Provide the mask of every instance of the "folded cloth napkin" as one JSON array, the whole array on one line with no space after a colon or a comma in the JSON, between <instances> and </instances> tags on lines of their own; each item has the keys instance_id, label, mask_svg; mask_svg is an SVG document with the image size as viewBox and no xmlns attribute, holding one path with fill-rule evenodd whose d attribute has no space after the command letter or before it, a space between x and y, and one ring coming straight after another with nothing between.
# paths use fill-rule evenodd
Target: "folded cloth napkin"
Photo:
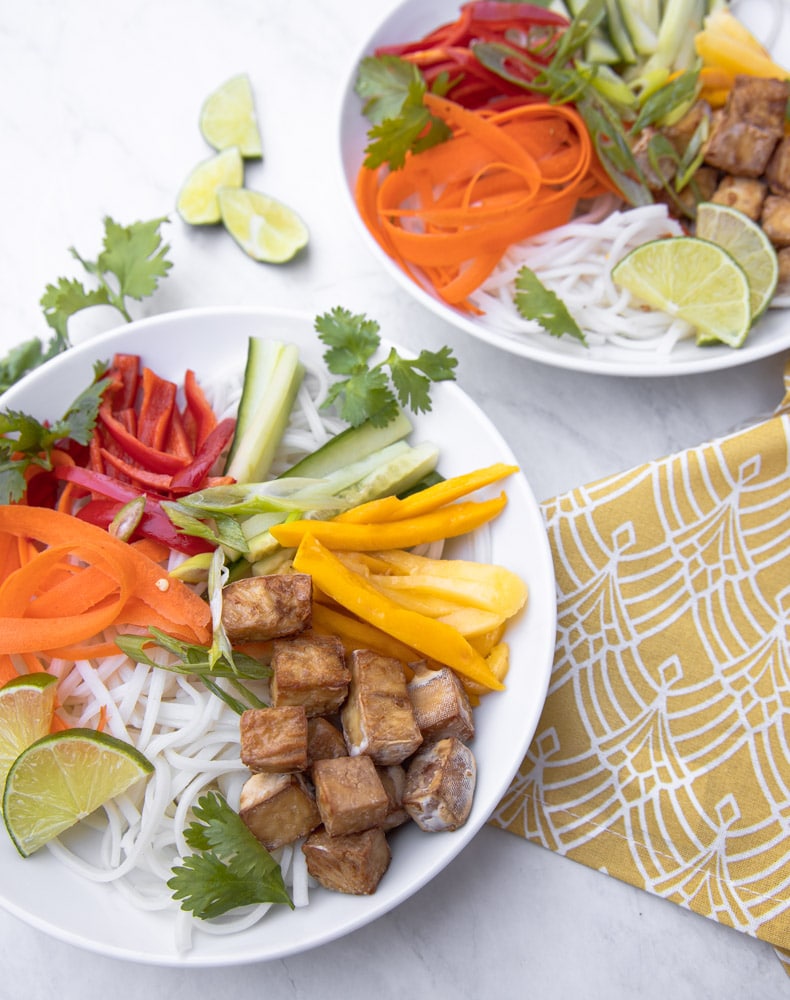
<instances>
[{"instance_id":1,"label":"folded cloth napkin","mask_svg":"<svg viewBox=\"0 0 790 1000\"><path fill-rule=\"evenodd\" d=\"M776 414L753 427L577 489L542 504L554 560L558 603L557 645L548 696L531 748L490 822L540 845L773 944L790 972L790 967L790 861L790 362L785 373L785 398Z\"/></svg>"}]
</instances>

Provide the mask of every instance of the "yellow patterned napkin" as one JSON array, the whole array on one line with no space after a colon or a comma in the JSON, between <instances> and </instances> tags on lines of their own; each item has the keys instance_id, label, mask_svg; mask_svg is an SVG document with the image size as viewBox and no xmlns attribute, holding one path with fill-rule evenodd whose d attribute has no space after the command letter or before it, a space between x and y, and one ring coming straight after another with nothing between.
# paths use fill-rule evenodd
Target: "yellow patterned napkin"
<instances>
[{"instance_id":1,"label":"yellow patterned napkin","mask_svg":"<svg viewBox=\"0 0 790 1000\"><path fill-rule=\"evenodd\" d=\"M554 667L547 701L529 753L490 822L554 851L773 944L779 949L790 948L790 367L788 363L783 404L774 416L748 429L575 490L542 504L557 574L558 628Z\"/></svg>"}]
</instances>

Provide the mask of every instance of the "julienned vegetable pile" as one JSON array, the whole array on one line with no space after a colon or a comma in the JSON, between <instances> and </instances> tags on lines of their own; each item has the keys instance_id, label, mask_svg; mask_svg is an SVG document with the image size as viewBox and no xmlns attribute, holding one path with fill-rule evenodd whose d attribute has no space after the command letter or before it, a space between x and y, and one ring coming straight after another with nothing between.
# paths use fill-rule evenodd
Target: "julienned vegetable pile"
<instances>
[{"instance_id":1,"label":"julienned vegetable pile","mask_svg":"<svg viewBox=\"0 0 790 1000\"><path fill-rule=\"evenodd\" d=\"M697 205L710 201L734 208L762 227L779 290L790 285L790 148L783 111L790 95L790 72L778 65L722 2L628 0L552 3L549 9L521 3L479 0L462 4L457 17L417 39L394 39L361 61L356 87L371 125L355 191L359 213L379 245L415 281L461 312L486 313L499 287L508 286L514 310L556 335L568 334L585 341L584 323L574 320L526 264L517 283L504 277L506 259L516 273L519 249L555 230L559 234L578 217L632 216L655 204L667 213L665 237L694 231ZM729 127L737 120L750 134L744 145ZM548 240L543 258L556 257Z\"/></svg>"},{"instance_id":2,"label":"julienned vegetable pile","mask_svg":"<svg viewBox=\"0 0 790 1000\"><path fill-rule=\"evenodd\" d=\"M335 377L323 399L312 399L298 350L284 342L250 338L238 413L215 414L206 385L188 368L178 383L162 376L137 356L119 354L95 367L94 378L59 421L44 424L24 413L3 411L0 525L0 713L7 731L0 742L5 824L21 855L33 853L118 796L125 822L108 824L102 857L128 858L117 867L145 899L167 890L194 916L207 919L249 904L305 903L307 870L326 887L352 893L372 893L389 865L388 831L409 820L428 831L455 829L466 820L474 795L473 707L484 694L503 689L509 663L506 624L524 609L528 592L518 576L502 567L442 555L443 543L493 522L507 502L503 484L517 469L501 462L446 479L438 473L439 448L409 439L413 428L407 412L430 410L430 383L454 378L455 359L447 348L406 359L394 349L381 354L377 323L337 308L315 319L327 367ZM347 426L291 466L272 472L297 405L310 407L314 426L324 409ZM173 872L164 889L146 868L153 835ZM164 810L161 819L142 818L154 803ZM94 767L105 776L100 786L88 780Z\"/></svg>"}]
</instances>

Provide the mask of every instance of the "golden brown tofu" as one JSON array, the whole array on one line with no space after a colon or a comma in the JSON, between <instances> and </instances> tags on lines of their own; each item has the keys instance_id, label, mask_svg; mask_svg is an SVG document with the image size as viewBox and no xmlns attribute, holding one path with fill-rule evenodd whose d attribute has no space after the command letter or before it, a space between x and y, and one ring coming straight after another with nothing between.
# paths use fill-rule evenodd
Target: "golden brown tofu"
<instances>
[{"instance_id":1,"label":"golden brown tofu","mask_svg":"<svg viewBox=\"0 0 790 1000\"><path fill-rule=\"evenodd\" d=\"M387 814L389 804L387 794L372 760L368 756L347 757L329 758L316 761L313 767L313 778L318 809L327 832L332 836L339 836L358 832L382 824Z\"/></svg>"},{"instance_id":2,"label":"golden brown tofu","mask_svg":"<svg viewBox=\"0 0 790 1000\"><path fill-rule=\"evenodd\" d=\"M737 75L725 106L725 113L741 120L747 121L756 126L770 131L779 137L783 134L787 103L790 98L790 85L787 81L746 75Z\"/></svg>"},{"instance_id":3,"label":"golden brown tofu","mask_svg":"<svg viewBox=\"0 0 790 1000\"><path fill-rule=\"evenodd\" d=\"M778 250L777 254L779 269L779 273L777 286L775 294L783 296L790 295L790 247L786 247Z\"/></svg>"},{"instance_id":4,"label":"golden brown tofu","mask_svg":"<svg viewBox=\"0 0 790 1000\"><path fill-rule=\"evenodd\" d=\"M739 75L735 79L722 115L715 118L713 130L705 152L705 162L730 174L745 177L758 177L763 174L778 142L784 134L784 116L790 89L785 81L762 79Z\"/></svg>"},{"instance_id":5,"label":"golden brown tofu","mask_svg":"<svg viewBox=\"0 0 790 1000\"><path fill-rule=\"evenodd\" d=\"M754 221L759 220L767 192L766 185L762 180L755 178L737 177L728 174L721 181L711 199L715 203L731 207L742 212Z\"/></svg>"},{"instance_id":6,"label":"golden brown tofu","mask_svg":"<svg viewBox=\"0 0 790 1000\"><path fill-rule=\"evenodd\" d=\"M273 641L271 664L273 673L270 685L272 704L276 706L289 705L302 705L309 717L333 714L339 709L347 696L351 674L346 665L344 649L340 640L333 636L311 634Z\"/></svg>"},{"instance_id":7,"label":"golden brown tofu","mask_svg":"<svg viewBox=\"0 0 790 1000\"><path fill-rule=\"evenodd\" d=\"M359 833L335 837L330 836L326 830L319 828L307 838L302 847L309 874L327 889L354 895L369 895L375 892L390 863L391 855L385 833L379 828L373 828Z\"/></svg>"},{"instance_id":8,"label":"golden brown tofu","mask_svg":"<svg viewBox=\"0 0 790 1000\"><path fill-rule=\"evenodd\" d=\"M297 634L310 626L312 615L312 579L308 574L276 574L247 578L228 584L223 590L222 622L231 644L246 641L262 641Z\"/></svg>"},{"instance_id":9,"label":"golden brown tofu","mask_svg":"<svg viewBox=\"0 0 790 1000\"><path fill-rule=\"evenodd\" d=\"M772 193L784 197L790 196L790 136L787 136L778 144L766 169L765 178Z\"/></svg>"},{"instance_id":10,"label":"golden brown tofu","mask_svg":"<svg viewBox=\"0 0 790 1000\"><path fill-rule=\"evenodd\" d=\"M241 760L251 771L274 773L300 771L306 769L308 762L308 738L307 717L302 706L286 706L278 708L248 709L241 715L240 726Z\"/></svg>"},{"instance_id":11,"label":"golden brown tofu","mask_svg":"<svg viewBox=\"0 0 790 1000\"><path fill-rule=\"evenodd\" d=\"M786 198L770 194L766 199L761 218L761 225L766 235L776 248L790 246L790 197Z\"/></svg>"},{"instance_id":12,"label":"golden brown tofu","mask_svg":"<svg viewBox=\"0 0 790 1000\"><path fill-rule=\"evenodd\" d=\"M405 791L406 773L402 765L391 765L384 767L377 767L377 771L388 798L388 808L387 813L381 825L382 829L386 832L409 821L410 817L403 805L403 796Z\"/></svg>"},{"instance_id":13,"label":"golden brown tofu","mask_svg":"<svg viewBox=\"0 0 790 1000\"><path fill-rule=\"evenodd\" d=\"M403 804L409 814L422 830L429 832L455 831L466 822L472 806L476 781L476 761L470 749L453 736L421 748L407 768Z\"/></svg>"},{"instance_id":14,"label":"golden brown tofu","mask_svg":"<svg viewBox=\"0 0 790 1000\"><path fill-rule=\"evenodd\" d=\"M349 754L341 731L327 719L320 717L308 718L308 766L312 766L315 761L322 759L337 758Z\"/></svg>"},{"instance_id":15,"label":"golden brown tofu","mask_svg":"<svg viewBox=\"0 0 790 1000\"><path fill-rule=\"evenodd\" d=\"M250 830L268 850L273 850L309 834L320 825L321 819L315 800L304 778L298 774L277 774L255 773L244 784L241 793L239 815Z\"/></svg>"},{"instance_id":16,"label":"golden brown tofu","mask_svg":"<svg viewBox=\"0 0 790 1000\"><path fill-rule=\"evenodd\" d=\"M423 664L412 664L414 674L407 688L413 707L417 724L425 740L454 736L466 743L474 736L474 724L472 710L468 695L454 671L446 667L434 671Z\"/></svg>"},{"instance_id":17,"label":"golden brown tofu","mask_svg":"<svg viewBox=\"0 0 790 1000\"><path fill-rule=\"evenodd\" d=\"M422 737L415 720L412 706L408 695L403 664L399 660L367 650L354 650L350 656L351 682L348 698L341 712L344 737L350 755L367 754L378 764L384 765L400 763L412 754L422 742Z\"/></svg>"}]
</instances>

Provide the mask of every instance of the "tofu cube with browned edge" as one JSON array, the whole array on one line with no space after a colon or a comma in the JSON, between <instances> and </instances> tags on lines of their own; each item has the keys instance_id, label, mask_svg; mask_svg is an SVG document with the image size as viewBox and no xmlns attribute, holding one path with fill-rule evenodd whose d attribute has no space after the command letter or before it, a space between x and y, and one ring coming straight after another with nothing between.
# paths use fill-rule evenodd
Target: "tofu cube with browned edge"
<instances>
[{"instance_id":1,"label":"tofu cube with browned edge","mask_svg":"<svg viewBox=\"0 0 790 1000\"><path fill-rule=\"evenodd\" d=\"M766 184L760 179L755 178L735 177L727 174L721 181L715 191L711 200L715 203L730 207L742 212L755 222L760 218L767 191Z\"/></svg>"},{"instance_id":2,"label":"tofu cube with browned edge","mask_svg":"<svg viewBox=\"0 0 790 1000\"><path fill-rule=\"evenodd\" d=\"M240 818L261 843L270 851L308 835L320 825L321 819L314 797L304 777L299 774L270 774L261 772L252 775L242 787L239 812Z\"/></svg>"},{"instance_id":3,"label":"tofu cube with browned edge","mask_svg":"<svg viewBox=\"0 0 790 1000\"><path fill-rule=\"evenodd\" d=\"M768 165L765 176L772 193L784 197L790 197L790 136L786 136L778 145Z\"/></svg>"},{"instance_id":4,"label":"tofu cube with browned edge","mask_svg":"<svg viewBox=\"0 0 790 1000\"><path fill-rule=\"evenodd\" d=\"M347 756L348 752L342 732L326 718L320 717L308 718L308 766L312 766L317 760Z\"/></svg>"},{"instance_id":5,"label":"tofu cube with browned edge","mask_svg":"<svg viewBox=\"0 0 790 1000\"><path fill-rule=\"evenodd\" d=\"M345 739L350 755L367 754L379 765L401 763L413 753L423 741L407 690L404 666L399 660L368 650L353 650L349 658L351 681L348 698L341 711L341 718Z\"/></svg>"},{"instance_id":6,"label":"tofu cube with browned edge","mask_svg":"<svg viewBox=\"0 0 790 1000\"><path fill-rule=\"evenodd\" d=\"M761 224L764 232L774 246L778 248L790 246L790 197L786 198L770 194L766 199L761 218Z\"/></svg>"},{"instance_id":7,"label":"tofu cube with browned edge","mask_svg":"<svg viewBox=\"0 0 790 1000\"><path fill-rule=\"evenodd\" d=\"M309 836L302 846L309 874L327 889L353 895L372 895L377 888L390 863L391 853L384 831L379 828L373 828L357 833L333 837L322 827Z\"/></svg>"},{"instance_id":8,"label":"tofu cube with browned edge","mask_svg":"<svg viewBox=\"0 0 790 1000\"><path fill-rule=\"evenodd\" d=\"M790 85L785 81L737 75L721 116L716 116L712 132L704 154L705 162L732 175L757 178L763 174L774 151L784 132L785 112L790 91Z\"/></svg>"},{"instance_id":9,"label":"tofu cube with browned edge","mask_svg":"<svg viewBox=\"0 0 790 1000\"><path fill-rule=\"evenodd\" d=\"M340 836L361 831L382 824L388 812L389 799L373 762L368 756L328 758L314 762L312 773L317 805L324 826L331 836Z\"/></svg>"},{"instance_id":10,"label":"tofu cube with browned edge","mask_svg":"<svg viewBox=\"0 0 790 1000\"><path fill-rule=\"evenodd\" d=\"M431 669L423 663L416 663L412 665L413 675L407 686L417 724L425 740L454 736L463 742L467 742L474 736L474 725L472 709L467 693L455 672L449 668Z\"/></svg>"},{"instance_id":11,"label":"tofu cube with browned edge","mask_svg":"<svg viewBox=\"0 0 790 1000\"><path fill-rule=\"evenodd\" d=\"M231 644L249 641L265 641L299 633L310 626L312 619L312 580L311 575L294 573L257 576L234 581L223 588L221 620Z\"/></svg>"},{"instance_id":12,"label":"tofu cube with browned edge","mask_svg":"<svg viewBox=\"0 0 790 1000\"><path fill-rule=\"evenodd\" d=\"M403 805L403 796L405 791L406 773L402 765L390 765L377 767L377 771L388 798L388 808L387 813L381 825L385 832L395 828L409 821L410 817Z\"/></svg>"},{"instance_id":13,"label":"tofu cube with browned edge","mask_svg":"<svg viewBox=\"0 0 790 1000\"><path fill-rule=\"evenodd\" d=\"M337 637L310 634L274 640L271 661L272 675L270 686L272 704L276 706L291 705L303 705L308 717L334 714L340 708L348 693L350 673L346 665L344 647Z\"/></svg>"},{"instance_id":14,"label":"tofu cube with browned edge","mask_svg":"<svg viewBox=\"0 0 790 1000\"><path fill-rule=\"evenodd\" d=\"M476 782L476 763L472 751L456 737L449 737L421 748L407 768L403 804L408 813L421 829L427 832L455 831L465 823L471 810Z\"/></svg>"},{"instance_id":15,"label":"tofu cube with browned edge","mask_svg":"<svg viewBox=\"0 0 790 1000\"><path fill-rule=\"evenodd\" d=\"M301 771L308 767L308 735L307 716L302 706L285 706L277 708L246 709L240 719L241 760L251 771L273 773Z\"/></svg>"}]
</instances>

